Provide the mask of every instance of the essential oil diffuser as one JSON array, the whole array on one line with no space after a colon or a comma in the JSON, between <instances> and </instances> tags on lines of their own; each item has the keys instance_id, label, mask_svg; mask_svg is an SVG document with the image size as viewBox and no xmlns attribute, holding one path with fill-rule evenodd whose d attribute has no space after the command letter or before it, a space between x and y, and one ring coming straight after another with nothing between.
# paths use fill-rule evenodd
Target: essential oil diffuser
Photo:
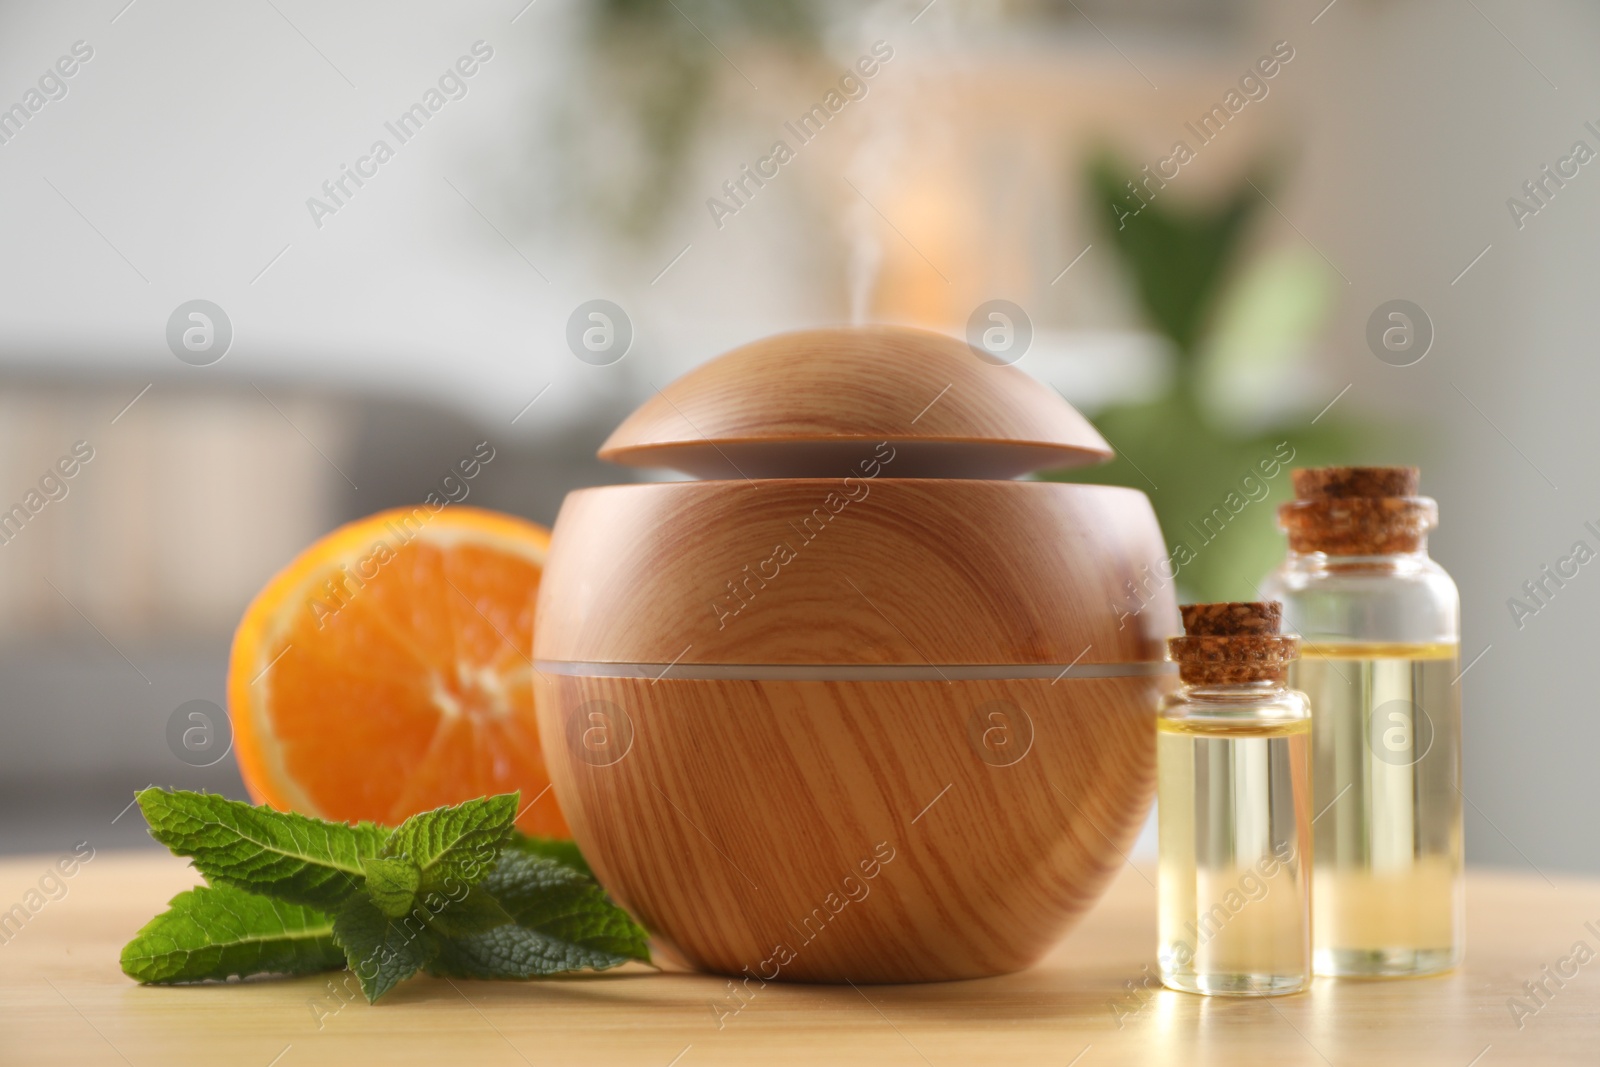
<instances>
[{"instance_id":1,"label":"essential oil diffuser","mask_svg":"<svg viewBox=\"0 0 1600 1067\"><path fill-rule=\"evenodd\" d=\"M967 978L1012 972L1035 962L1096 899L1138 832L1153 794L1155 704L1172 679L1162 661L1163 639L1178 630L1175 602L1155 567L1166 556L1149 500L1131 488L1007 480L1032 470L1101 462L1112 453L1088 422L1050 389L942 334L884 327L793 332L740 347L678 379L632 414L599 450L603 459L681 471L702 480L589 488L569 494L558 517L539 599L535 647L539 726L554 790L581 849L608 890L689 965L751 980L898 982Z\"/></svg>"}]
</instances>

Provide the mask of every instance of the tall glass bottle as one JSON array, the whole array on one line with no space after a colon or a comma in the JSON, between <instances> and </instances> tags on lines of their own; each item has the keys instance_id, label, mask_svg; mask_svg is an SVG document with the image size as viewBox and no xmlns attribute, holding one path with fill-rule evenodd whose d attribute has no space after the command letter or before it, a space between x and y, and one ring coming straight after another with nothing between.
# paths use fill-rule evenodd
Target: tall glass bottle
<instances>
[{"instance_id":1,"label":"tall glass bottle","mask_svg":"<svg viewBox=\"0 0 1600 1067\"><path fill-rule=\"evenodd\" d=\"M1280 523L1289 536L1289 557L1264 585L1262 594L1283 601L1285 628L1302 637L1302 657L1291 669L1290 682L1311 699L1315 794L1314 961L1317 974L1355 976L1421 976L1459 964L1463 948L1463 848L1459 668L1459 596L1454 582L1427 554L1427 533L1438 521L1435 501L1419 496L1417 468L1324 468L1293 471L1296 499L1280 508Z\"/></svg>"},{"instance_id":2,"label":"tall glass bottle","mask_svg":"<svg viewBox=\"0 0 1600 1067\"><path fill-rule=\"evenodd\" d=\"M1311 980L1310 834L1311 830L1310 725L1305 697L1285 687L1286 666L1295 656L1296 638L1279 636L1280 605L1257 603L1192 604L1182 608L1186 635L1169 642L1184 685L1164 700L1157 717L1159 816L1159 965L1162 982L1172 989L1212 995L1277 995L1302 991Z\"/></svg>"}]
</instances>

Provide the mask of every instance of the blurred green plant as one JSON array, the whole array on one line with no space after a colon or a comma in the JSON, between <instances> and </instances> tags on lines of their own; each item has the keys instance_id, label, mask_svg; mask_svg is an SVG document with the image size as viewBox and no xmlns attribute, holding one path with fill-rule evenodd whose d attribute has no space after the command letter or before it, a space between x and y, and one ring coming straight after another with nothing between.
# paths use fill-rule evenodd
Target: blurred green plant
<instances>
[{"instance_id":1,"label":"blurred green plant","mask_svg":"<svg viewBox=\"0 0 1600 1067\"><path fill-rule=\"evenodd\" d=\"M1285 547L1276 527L1276 505L1292 496L1288 467L1374 461L1387 436L1332 412L1274 410L1261 403L1253 415L1230 401L1230 393L1256 392L1238 387L1255 376L1281 378L1285 356L1305 349L1325 321L1331 300L1326 269L1293 255L1265 262L1259 270L1247 270L1240 261L1250 229L1277 182L1277 168L1262 164L1235 190L1212 204L1190 205L1135 198L1128 185L1140 175L1108 152L1093 156L1087 173L1093 213L1107 221L1108 234L1149 325L1171 344L1172 368L1163 391L1150 400L1105 407L1092 419L1118 455L1103 467L1046 473L1046 479L1134 486L1148 492L1164 532L1181 597L1196 600L1255 599L1258 579L1280 559Z\"/></svg>"},{"instance_id":2,"label":"blurred green plant","mask_svg":"<svg viewBox=\"0 0 1600 1067\"><path fill-rule=\"evenodd\" d=\"M590 8L587 42L591 61L584 67L591 85L573 102L579 113L568 117L568 124L603 122L611 135L596 147L600 156L572 174L578 191L625 235L642 238L652 235L674 199L681 193L695 137L711 114L713 92L724 69L738 70L724 50L743 40L770 41L799 56L819 50L827 5L816 0L600 0ZM631 166L616 167L616 155L631 157Z\"/></svg>"}]
</instances>

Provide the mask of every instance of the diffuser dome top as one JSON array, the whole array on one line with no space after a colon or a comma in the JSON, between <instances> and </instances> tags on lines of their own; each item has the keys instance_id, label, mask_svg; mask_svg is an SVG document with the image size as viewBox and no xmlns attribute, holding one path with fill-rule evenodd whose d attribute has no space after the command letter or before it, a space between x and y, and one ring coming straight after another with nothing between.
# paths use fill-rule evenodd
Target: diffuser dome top
<instances>
[{"instance_id":1,"label":"diffuser dome top","mask_svg":"<svg viewBox=\"0 0 1600 1067\"><path fill-rule=\"evenodd\" d=\"M819 477L852 474L885 441L894 449L893 476L1006 479L1040 469L1083 466L1108 460L1114 453L1089 422L1056 392L1013 366L998 365L964 341L936 333L895 326L801 330L742 345L676 379L633 412L598 450L601 458L630 466L670 468L700 479Z\"/></svg>"}]
</instances>

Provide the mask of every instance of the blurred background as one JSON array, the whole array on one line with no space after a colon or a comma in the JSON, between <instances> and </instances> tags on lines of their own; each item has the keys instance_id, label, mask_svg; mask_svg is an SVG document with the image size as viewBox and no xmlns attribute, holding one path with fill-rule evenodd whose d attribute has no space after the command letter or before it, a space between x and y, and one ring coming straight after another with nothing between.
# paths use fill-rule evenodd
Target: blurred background
<instances>
[{"instance_id":1,"label":"blurred background","mask_svg":"<svg viewBox=\"0 0 1600 1067\"><path fill-rule=\"evenodd\" d=\"M779 330L843 322L898 322L956 333L1000 327L1008 357L1089 413L1123 457L1095 476L1149 491L1172 541L1285 442L1298 462L1418 462L1443 517L1432 548L1463 588L1468 859L1543 872L1600 869L1594 765L1600 744L1589 665L1600 629L1600 575L1581 572L1532 601L1523 587L1600 528L1591 287L1600 263L1600 176L1585 165L1600 147L1600 10L1579 0L918 0L863 4L806 0L501 0L444 4L101 0L0 7L0 506L24 510L0 536L0 852L147 843L129 791L152 782L243 793L231 756L179 760L168 724L188 701L222 703L229 636L251 594L306 543L343 521L423 497L480 440L497 449L468 500L550 523L568 489L637 477L592 458L611 426L659 385L722 350ZM1280 476L1182 571L1185 597L1246 598L1283 552L1272 514L1289 487ZM608 300L626 350L600 359L568 340L589 301ZM40 481L66 455L81 460L72 479Z\"/></svg>"}]
</instances>

